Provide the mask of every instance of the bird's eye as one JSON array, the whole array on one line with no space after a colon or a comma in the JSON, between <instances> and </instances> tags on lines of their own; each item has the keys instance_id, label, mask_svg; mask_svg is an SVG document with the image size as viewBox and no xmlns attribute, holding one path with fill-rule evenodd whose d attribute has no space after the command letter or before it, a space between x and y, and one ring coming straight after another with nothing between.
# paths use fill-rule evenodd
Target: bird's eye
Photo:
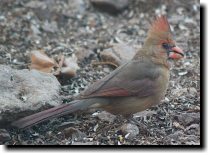
<instances>
[{"instance_id":1,"label":"bird's eye","mask_svg":"<svg viewBox=\"0 0 210 155\"><path fill-rule=\"evenodd\" d=\"M170 47L170 45L166 43L163 43L162 45L165 49L169 49Z\"/></svg>"}]
</instances>

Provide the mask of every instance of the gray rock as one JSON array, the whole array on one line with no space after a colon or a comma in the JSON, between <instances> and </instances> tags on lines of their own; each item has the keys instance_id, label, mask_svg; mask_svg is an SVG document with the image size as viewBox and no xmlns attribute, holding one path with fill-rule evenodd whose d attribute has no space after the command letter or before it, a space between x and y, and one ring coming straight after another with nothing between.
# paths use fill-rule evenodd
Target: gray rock
<instances>
[{"instance_id":1,"label":"gray rock","mask_svg":"<svg viewBox=\"0 0 210 155\"><path fill-rule=\"evenodd\" d=\"M195 96L197 94L197 90L193 87L189 87L191 88L188 88L189 92L192 96Z\"/></svg>"},{"instance_id":2,"label":"gray rock","mask_svg":"<svg viewBox=\"0 0 210 155\"><path fill-rule=\"evenodd\" d=\"M123 124L125 125L121 126L121 130L123 134L124 134L126 139L131 139L136 137L139 133L139 129L136 125L128 123L129 124Z\"/></svg>"},{"instance_id":3,"label":"gray rock","mask_svg":"<svg viewBox=\"0 0 210 155\"><path fill-rule=\"evenodd\" d=\"M132 47L128 45L123 43L118 43L120 44L112 44L114 45L110 48L106 49L100 53L100 55L101 59L105 62L111 62L118 66L127 62L133 58L136 53L136 50Z\"/></svg>"},{"instance_id":4,"label":"gray rock","mask_svg":"<svg viewBox=\"0 0 210 155\"><path fill-rule=\"evenodd\" d=\"M85 9L85 0L68 0L68 4L70 8L71 9L75 12L84 13Z\"/></svg>"},{"instance_id":5,"label":"gray rock","mask_svg":"<svg viewBox=\"0 0 210 155\"><path fill-rule=\"evenodd\" d=\"M199 145L200 141L199 143L200 139L200 136L190 135L185 135L185 137L180 137L181 141L184 141L184 143L192 145Z\"/></svg>"},{"instance_id":6,"label":"gray rock","mask_svg":"<svg viewBox=\"0 0 210 155\"><path fill-rule=\"evenodd\" d=\"M26 69L22 70L16 70L4 65L0 65L0 122L0 127L4 121L4 123L13 121L17 119L18 117L22 117L28 115L32 112L44 107L50 107L58 105L61 103L61 99L59 98L60 84L57 80L53 75L47 73L43 73L35 70L30 71Z\"/></svg>"},{"instance_id":7,"label":"gray rock","mask_svg":"<svg viewBox=\"0 0 210 155\"><path fill-rule=\"evenodd\" d=\"M24 7L35 8L40 8L45 9L47 7L45 2L35 1L30 1L24 5L26 6Z\"/></svg>"},{"instance_id":8,"label":"gray rock","mask_svg":"<svg viewBox=\"0 0 210 155\"><path fill-rule=\"evenodd\" d=\"M69 138L69 136L72 140L81 141L86 137L87 137L87 135L79 130L75 128L71 127L64 129L64 132L65 138Z\"/></svg>"},{"instance_id":9,"label":"gray rock","mask_svg":"<svg viewBox=\"0 0 210 155\"><path fill-rule=\"evenodd\" d=\"M128 7L129 1L127 0L91 0L91 2L93 5L95 7L101 10L109 13L114 14L118 13L122 11L126 8Z\"/></svg>"},{"instance_id":10,"label":"gray rock","mask_svg":"<svg viewBox=\"0 0 210 155\"><path fill-rule=\"evenodd\" d=\"M67 9L62 13L65 15L69 17L74 16L75 16L75 14L76 12L79 16L79 14L83 14L84 13L86 8L86 4L85 0L68 0L67 4L68 4L66 8L69 8Z\"/></svg>"},{"instance_id":11,"label":"gray rock","mask_svg":"<svg viewBox=\"0 0 210 155\"><path fill-rule=\"evenodd\" d=\"M192 124L186 128L185 131L187 134L192 135L200 135L200 124Z\"/></svg>"},{"instance_id":12,"label":"gray rock","mask_svg":"<svg viewBox=\"0 0 210 155\"><path fill-rule=\"evenodd\" d=\"M80 63L82 62L92 54L94 54L93 51L79 47L78 47L75 52L75 54L77 58Z\"/></svg>"},{"instance_id":13,"label":"gray rock","mask_svg":"<svg viewBox=\"0 0 210 155\"><path fill-rule=\"evenodd\" d=\"M6 141L9 141L11 138L10 134L6 131L8 130L2 129L0 129L0 144L1 144Z\"/></svg>"},{"instance_id":14,"label":"gray rock","mask_svg":"<svg viewBox=\"0 0 210 155\"><path fill-rule=\"evenodd\" d=\"M187 126L191 124L195 124L200 123L200 113L182 113L184 114L174 116L174 120L175 119L181 124L185 126Z\"/></svg>"},{"instance_id":15,"label":"gray rock","mask_svg":"<svg viewBox=\"0 0 210 155\"><path fill-rule=\"evenodd\" d=\"M200 136L190 135L183 134L185 133L182 131L177 131L165 137L164 140L165 141L167 145L184 145L182 144L191 145L197 145L201 142L199 142Z\"/></svg>"},{"instance_id":16,"label":"gray rock","mask_svg":"<svg viewBox=\"0 0 210 155\"><path fill-rule=\"evenodd\" d=\"M58 31L58 27L56 22L54 21L51 22L45 21L42 26L42 28L44 31L54 33Z\"/></svg>"},{"instance_id":17,"label":"gray rock","mask_svg":"<svg viewBox=\"0 0 210 155\"><path fill-rule=\"evenodd\" d=\"M146 110L145 111L139 112L134 114L133 117L135 118L144 117L151 116L155 114L157 114L157 112L156 111Z\"/></svg>"},{"instance_id":18,"label":"gray rock","mask_svg":"<svg viewBox=\"0 0 210 155\"><path fill-rule=\"evenodd\" d=\"M166 144L170 144L170 145L175 143L175 144L179 143L178 144L180 143L179 139L180 141L179 137L184 137L184 135L183 131L177 131L165 137L164 140L166 143Z\"/></svg>"},{"instance_id":19,"label":"gray rock","mask_svg":"<svg viewBox=\"0 0 210 155\"><path fill-rule=\"evenodd\" d=\"M116 116L112 114L105 111L103 111L101 112L96 115L100 120L108 122L113 123L116 118Z\"/></svg>"}]
</instances>

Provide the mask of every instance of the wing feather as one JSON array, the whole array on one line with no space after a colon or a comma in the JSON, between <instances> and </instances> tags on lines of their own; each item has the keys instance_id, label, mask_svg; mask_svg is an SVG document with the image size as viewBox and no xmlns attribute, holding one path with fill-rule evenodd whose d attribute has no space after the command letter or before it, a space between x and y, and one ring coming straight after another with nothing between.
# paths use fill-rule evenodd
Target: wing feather
<instances>
[{"instance_id":1,"label":"wing feather","mask_svg":"<svg viewBox=\"0 0 210 155\"><path fill-rule=\"evenodd\" d=\"M79 97L82 98L103 97L111 97L130 96L136 96L143 97L153 95L157 86L156 85L156 79L157 79L159 75L155 70L151 64L145 63L147 64L140 62L142 61L131 62L136 64L137 65L129 63L128 63L120 67L107 76L91 85L86 90L81 93ZM136 76L132 76L133 70L137 70ZM148 71L148 66L152 67Z\"/></svg>"}]
</instances>

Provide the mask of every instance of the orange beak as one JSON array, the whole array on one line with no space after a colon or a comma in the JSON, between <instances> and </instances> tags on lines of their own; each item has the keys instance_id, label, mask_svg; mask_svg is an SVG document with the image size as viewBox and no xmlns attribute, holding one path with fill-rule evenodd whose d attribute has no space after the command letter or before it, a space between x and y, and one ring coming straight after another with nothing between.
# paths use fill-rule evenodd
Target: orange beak
<instances>
[{"instance_id":1,"label":"orange beak","mask_svg":"<svg viewBox=\"0 0 210 155\"><path fill-rule=\"evenodd\" d=\"M169 58L176 59L180 59L184 57L184 53L182 49L177 46L171 48L172 52L170 52L169 57Z\"/></svg>"}]
</instances>

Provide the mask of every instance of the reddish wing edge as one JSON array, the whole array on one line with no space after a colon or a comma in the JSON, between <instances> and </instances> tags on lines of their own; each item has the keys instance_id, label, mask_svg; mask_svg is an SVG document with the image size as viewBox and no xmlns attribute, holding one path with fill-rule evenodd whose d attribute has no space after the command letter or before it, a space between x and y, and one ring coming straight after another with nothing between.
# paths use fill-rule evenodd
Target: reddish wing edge
<instances>
[{"instance_id":1,"label":"reddish wing edge","mask_svg":"<svg viewBox=\"0 0 210 155\"><path fill-rule=\"evenodd\" d=\"M155 82L148 79L141 79L143 80L126 81L128 82L118 81L113 81L103 86L98 90L89 94L81 96L83 98L100 97L120 97L133 96L137 96L141 97L148 96L152 95L154 92L156 87ZM124 83L123 87L119 85L122 85L123 84L121 83ZM113 87L110 87L111 86Z\"/></svg>"}]
</instances>

